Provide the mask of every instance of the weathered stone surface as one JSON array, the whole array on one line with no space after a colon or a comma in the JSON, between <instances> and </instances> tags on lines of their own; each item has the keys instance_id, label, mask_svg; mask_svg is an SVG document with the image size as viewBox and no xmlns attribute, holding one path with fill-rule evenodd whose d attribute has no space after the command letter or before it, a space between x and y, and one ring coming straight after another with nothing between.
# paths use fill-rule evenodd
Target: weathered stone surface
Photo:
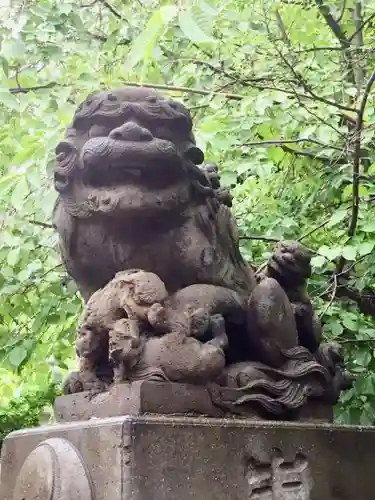
<instances>
[{"instance_id":1,"label":"weathered stone surface","mask_svg":"<svg viewBox=\"0 0 375 500\"><path fill-rule=\"evenodd\" d=\"M204 154L196 145L191 114L182 104L163 97L153 89L125 87L88 96L78 108L63 140L57 146L53 181L58 197L52 217L59 236L61 256L67 271L75 281L86 302L76 337L76 351L79 358L79 370L70 374L64 384L64 394L107 391L112 384L142 380L158 380L203 386L214 383L236 389L237 398L222 399L221 404L226 410L248 414L248 407L261 406L260 417L286 420L314 402L320 405L335 404L341 392L351 386L351 379L344 369L342 356L338 347L321 345L321 325L307 291L307 281L311 273L311 254L299 242L282 242L277 245L262 273L256 273L241 255L237 226L230 209L232 196L221 184L217 166L204 164Z\"/></svg>"},{"instance_id":2,"label":"weathered stone surface","mask_svg":"<svg viewBox=\"0 0 375 500\"><path fill-rule=\"evenodd\" d=\"M192 413L201 414L213 417L219 417L224 415L224 411L213 405L210 392L207 387L182 384L175 384L167 382L157 382L142 381L129 384L117 384L111 387L108 392L99 394L90 400L90 392L85 392L61 396L56 399L54 408L56 421L65 422L81 420L86 420L93 417L100 418L120 416L128 414L137 415L146 413L165 414L177 414Z\"/></svg>"},{"instance_id":3,"label":"weathered stone surface","mask_svg":"<svg viewBox=\"0 0 375 500\"><path fill-rule=\"evenodd\" d=\"M69 441L59 438L51 438L44 441L33 450L24 463L18 475L13 496L14 500L25 500L29 498L36 498L39 500L48 500L55 498L61 500L93 500L92 493L91 482L85 467L77 451Z\"/></svg>"},{"instance_id":4,"label":"weathered stone surface","mask_svg":"<svg viewBox=\"0 0 375 500\"><path fill-rule=\"evenodd\" d=\"M258 354L258 360L266 364L277 367L282 366L284 359L282 355L282 350L288 350L298 345L298 334L295 319L291 305L286 294L275 279L271 278L264 278L260 284L256 287L250 297L248 307L248 318L249 328L255 333L250 337L253 343L254 349Z\"/></svg>"},{"instance_id":5,"label":"weathered stone surface","mask_svg":"<svg viewBox=\"0 0 375 500\"><path fill-rule=\"evenodd\" d=\"M100 393L93 397L89 391L56 397L54 408L55 417L57 422L71 422L88 420L92 418L103 418L130 415L159 414L164 415L187 415L215 417L223 417L232 414L247 418L258 419L264 416L259 405L237 406L238 390L213 385L209 386L199 386L184 384L176 384L164 382L140 381L128 384L124 383L113 385L108 392ZM315 402L309 405L305 405L297 411L289 415L291 420L332 422L333 415L332 408L330 404L322 405ZM221 403L225 400L226 404Z\"/></svg>"},{"instance_id":6,"label":"weathered stone surface","mask_svg":"<svg viewBox=\"0 0 375 500\"><path fill-rule=\"evenodd\" d=\"M87 470L87 475L92 484L92 496L97 500L189 500L193 499L218 500L371 500L375 493L375 477L373 473L373 451L375 444L375 428L337 427L325 425L297 424L226 419L154 417L129 417L124 417L39 428L34 430L15 432L5 440L2 454L1 499L6 500L22 500L13 494L18 491L17 477L27 457L41 444L52 438L65 439L77 449ZM25 500L43 500L43 496L33 496L31 489L26 492ZM60 461L60 478L66 474L68 463ZM58 489L49 500L63 500ZM360 460L352 451L356 449L360 450ZM71 500L88 498L72 495ZM46 464L47 457L40 457L41 463ZM34 481L43 481L43 475Z\"/></svg>"},{"instance_id":7,"label":"weathered stone surface","mask_svg":"<svg viewBox=\"0 0 375 500\"><path fill-rule=\"evenodd\" d=\"M36 448L40 444L52 438L67 440L78 452L86 469L87 478L91 485L94 500L119 500L126 497L121 496L126 486L125 450L129 443L130 432L127 428L127 418L118 419L98 420L76 424L48 426L13 433L6 438L3 444L1 459L2 465L1 469L0 498L4 500L44 500L44 496L35 496L35 492L31 487L27 492L25 497L14 496L18 490L17 477L25 461ZM67 462L59 455L59 471L54 468L54 479L57 473L65 479L65 483L73 480L73 473L69 466L70 477L66 475ZM47 500L67 500L61 496L59 490L55 490L54 496L50 496ZM42 484L44 474L40 476L35 472L34 482L38 481ZM83 481L81 471L75 467L74 474L81 475L79 479ZM70 496L70 500L84 500L77 496ZM45 457L43 467L50 458ZM52 466L51 461L48 467ZM39 468L39 472L43 469Z\"/></svg>"}]
</instances>

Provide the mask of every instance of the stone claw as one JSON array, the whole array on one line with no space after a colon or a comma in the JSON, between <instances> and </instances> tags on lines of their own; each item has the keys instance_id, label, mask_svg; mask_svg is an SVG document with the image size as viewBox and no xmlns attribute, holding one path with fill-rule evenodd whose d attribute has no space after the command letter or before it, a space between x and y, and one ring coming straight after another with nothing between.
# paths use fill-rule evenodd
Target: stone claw
<instances>
[{"instance_id":1,"label":"stone claw","mask_svg":"<svg viewBox=\"0 0 375 500\"><path fill-rule=\"evenodd\" d=\"M210 317L208 312L203 308L198 308L192 312L191 316L191 320L190 327L191 328L190 335L198 338L204 334L208 330L210 323Z\"/></svg>"},{"instance_id":2,"label":"stone claw","mask_svg":"<svg viewBox=\"0 0 375 500\"><path fill-rule=\"evenodd\" d=\"M219 314L211 316L211 328L213 339L209 342L212 344L223 350L225 350L228 348L229 342L226 332L225 324L225 320L223 316Z\"/></svg>"},{"instance_id":3,"label":"stone claw","mask_svg":"<svg viewBox=\"0 0 375 500\"><path fill-rule=\"evenodd\" d=\"M150 308L147 314L147 318L150 325L156 328L163 328L163 330L166 326L166 311L164 307L159 303L154 303Z\"/></svg>"}]
</instances>

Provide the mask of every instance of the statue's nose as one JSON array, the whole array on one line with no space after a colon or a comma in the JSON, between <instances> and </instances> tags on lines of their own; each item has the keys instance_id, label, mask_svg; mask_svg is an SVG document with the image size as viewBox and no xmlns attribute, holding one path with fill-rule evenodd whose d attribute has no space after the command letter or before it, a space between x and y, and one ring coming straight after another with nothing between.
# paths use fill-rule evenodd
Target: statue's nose
<instances>
[{"instance_id":1,"label":"statue's nose","mask_svg":"<svg viewBox=\"0 0 375 500\"><path fill-rule=\"evenodd\" d=\"M122 125L114 129L110 132L109 137L115 140L134 141L152 141L153 137L150 131L134 122L127 122Z\"/></svg>"}]
</instances>

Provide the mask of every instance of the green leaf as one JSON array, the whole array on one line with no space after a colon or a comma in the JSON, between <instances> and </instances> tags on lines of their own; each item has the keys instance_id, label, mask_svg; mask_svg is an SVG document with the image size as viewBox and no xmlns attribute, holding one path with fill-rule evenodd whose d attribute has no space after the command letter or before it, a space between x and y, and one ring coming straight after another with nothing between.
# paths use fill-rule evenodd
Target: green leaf
<instances>
[{"instance_id":1,"label":"green leaf","mask_svg":"<svg viewBox=\"0 0 375 500\"><path fill-rule=\"evenodd\" d=\"M8 78L9 74L9 67L8 62L6 58L2 56L0 56L0 64L3 69L3 71L6 77Z\"/></svg>"},{"instance_id":2,"label":"green leaf","mask_svg":"<svg viewBox=\"0 0 375 500\"><path fill-rule=\"evenodd\" d=\"M375 221L374 221L372 222L371 222L360 227L362 231L370 233L375 232Z\"/></svg>"},{"instance_id":3,"label":"green leaf","mask_svg":"<svg viewBox=\"0 0 375 500\"><path fill-rule=\"evenodd\" d=\"M191 11L186 10L182 10L179 14L179 25L182 31L187 38L196 43L211 43L216 41L204 32L197 23L194 18Z\"/></svg>"},{"instance_id":4,"label":"green leaf","mask_svg":"<svg viewBox=\"0 0 375 500\"><path fill-rule=\"evenodd\" d=\"M363 367L367 367L371 361L372 357L371 354L368 350L362 349L360 350L359 350L357 354L356 359L357 364Z\"/></svg>"},{"instance_id":5,"label":"green leaf","mask_svg":"<svg viewBox=\"0 0 375 500\"><path fill-rule=\"evenodd\" d=\"M9 40L3 40L1 48L1 54L7 59L22 59L26 52L26 46L24 42L20 39L13 39Z\"/></svg>"},{"instance_id":6,"label":"green leaf","mask_svg":"<svg viewBox=\"0 0 375 500\"><path fill-rule=\"evenodd\" d=\"M1 104L7 108L15 110L19 110L19 103L17 99L8 89L0 88L0 104Z\"/></svg>"},{"instance_id":7,"label":"green leaf","mask_svg":"<svg viewBox=\"0 0 375 500\"><path fill-rule=\"evenodd\" d=\"M318 253L323 256L327 258L330 262L331 261L338 257L341 253L341 249L338 247L329 247L326 245L324 245L319 248Z\"/></svg>"},{"instance_id":8,"label":"green leaf","mask_svg":"<svg viewBox=\"0 0 375 500\"><path fill-rule=\"evenodd\" d=\"M177 14L177 7L173 6L164 6L155 12L151 17L143 31L135 40L132 45L130 52L127 57L124 67L125 71L129 72L142 60L146 60L150 59L157 42L165 30L168 25L174 18Z\"/></svg>"},{"instance_id":9,"label":"green leaf","mask_svg":"<svg viewBox=\"0 0 375 500\"><path fill-rule=\"evenodd\" d=\"M335 212L334 213L331 218L328 224L327 223L327 227L332 227L344 220L347 215L347 210L340 209Z\"/></svg>"},{"instance_id":10,"label":"green leaf","mask_svg":"<svg viewBox=\"0 0 375 500\"><path fill-rule=\"evenodd\" d=\"M361 388L362 395L363 394L368 395L372 395L375 393L374 386L374 382L372 377L369 373L369 375L365 376L363 380L363 384Z\"/></svg>"},{"instance_id":11,"label":"green leaf","mask_svg":"<svg viewBox=\"0 0 375 500\"><path fill-rule=\"evenodd\" d=\"M334 322L329 324L329 328L334 336L337 337L341 335L343 333L344 329L341 323L340 323L336 321Z\"/></svg>"},{"instance_id":12,"label":"green leaf","mask_svg":"<svg viewBox=\"0 0 375 500\"><path fill-rule=\"evenodd\" d=\"M22 346L15 346L10 352L8 356L9 361L13 367L18 368L25 359L27 356L27 350Z\"/></svg>"},{"instance_id":13,"label":"green leaf","mask_svg":"<svg viewBox=\"0 0 375 500\"><path fill-rule=\"evenodd\" d=\"M368 410L364 410L361 415L360 420L360 425L365 426L369 426L373 425L374 421L374 417L369 414Z\"/></svg>"},{"instance_id":14,"label":"green leaf","mask_svg":"<svg viewBox=\"0 0 375 500\"><path fill-rule=\"evenodd\" d=\"M220 171L220 173L221 183L226 186L229 186L235 184L237 180L237 177L236 173L231 170L227 169Z\"/></svg>"},{"instance_id":15,"label":"green leaf","mask_svg":"<svg viewBox=\"0 0 375 500\"><path fill-rule=\"evenodd\" d=\"M350 390L345 391L342 395L340 399L342 403L345 403L350 401L354 396L354 390L352 389L348 389Z\"/></svg>"},{"instance_id":16,"label":"green leaf","mask_svg":"<svg viewBox=\"0 0 375 500\"><path fill-rule=\"evenodd\" d=\"M361 257L369 254L372 252L375 246L375 242L362 242L358 247L358 252Z\"/></svg>"},{"instance_id":17,"label":"green leaf","mask_svg":"<svg viewBox=\"0 0 375 500\"><path fill-rule=\"evenodd\" d=\"M311 260L311 264L313 268L320 268L324 266L326 262L326 258L324 256L318 255L316 256L314 256Z\"/></svg>"},{"instance_id":18,"label":"green leaf","mask_svg":"<svg viewBox=\"0 0 375 500\"><path fill-rule=\"evenodd\" d=\"M349 261L353 261L356 259L357 251L356 247L347 245L348 246L343 247L342 252L343 257L347 260Z\"/></svg>"},{"instance_id":19,"label":"green leaf","mask_svg":"<svg viewBox=\"0 0 375 500\"><path fill-rule=\"evenodd\" d=\"M354 320L347 314L343 314L342 321L344 327L351 331L357 331L358 327L358 326L355 320Z\"/></svg>"},{"instance_id":20,"label":"green leaf","mask_svg":"<svg viewBox=\"0 0 375 500\"><path fill-rule=\"evenodd\" d=\"M21 248L19 247L13 248L15 249L10 250L7 256L7 262L10 267L14 267L17 262L18 262L20 254Z\"/></svg>"},{"instance_id":21,"label":"green leaf","mask_svg":"<svg viewBox=\"0 0 375 500\"><path fill-rule=\"evenodd\" d=\"M23 205L26 196L29 192L29 187L27 182L25 176L20 177L20 178L16 184L11 197L11 203L13 207L18 209L19 207Z\"/></svg>"},{"instance_id":22,"label":"green leaf","mask_svg":"<svg viewBox=\"0 0 375 500\"><path fill-rule=\"evenodd\" d=\"M347 199L351 198L353 189L352 184L347 184L342 193L342 196L343 200L347 200Z\"/></svg>"}]
</instances>

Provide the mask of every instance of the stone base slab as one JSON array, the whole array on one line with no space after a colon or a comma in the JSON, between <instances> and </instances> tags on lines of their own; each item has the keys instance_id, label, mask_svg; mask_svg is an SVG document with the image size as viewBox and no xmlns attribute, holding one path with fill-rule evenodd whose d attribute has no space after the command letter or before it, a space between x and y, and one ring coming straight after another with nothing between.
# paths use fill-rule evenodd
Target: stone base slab
<instances>
[{"instance_id":1,"label":"stone base slab","mask_svg":"<svg viewBox=\"0 0 375 500\"><path fill-rule=\"evenodd\" d=\"M99 394L91 399L88 392L77 393L56 398L54 408L55 417L58 422L65 422L81 420L87 420L93 417L102 418L119 416L131 414L135 415L148 413L163 414L183 414L194 413L214 417L220 417L224 415L223 410L213 405L209 390L205 387L191 385L161 382L139 381L140 382L125 383L113 385L108 392Z\"/></svg>"},{"instance_id":2,"label":"stone base slab","mask_svg":"<svg viewBox=\"0 0 375 500\"><path fill-rule=\"evenodd\" d=\"M54 407L56 422L67 422L85 420L92 418L103 418L130 415L154 414L163 415L202 415L212 417L223 417L229 414L237 414L247 418L258 419L265 416L256 412L257 408L242 407L229 404L227 408L220 407L220 400L235 401L238 396L238 391L213 385L208 387L166 382L142 381L118 384L112 386L108 392L99 394L90 399L90 394L86 392L57 397ZM288 416L288 420L332 421L332 407L315 402L304 406L297 412Z\"/></svg>"},{"instance_id":3,"label":"stone base slab","mask_svg":"<svg viewBox=\"0 0 375 500\"><path fill-rule=\"evenodd\" d=\"M0 494L1 500L227 500L370 500L375 498L374 451L375 445L375 428L337 427L326 424L303 424L266 422L232 419L153 416L128 416L48 426L12 433L3 441Z\"/></svg>"}]
</instances>

